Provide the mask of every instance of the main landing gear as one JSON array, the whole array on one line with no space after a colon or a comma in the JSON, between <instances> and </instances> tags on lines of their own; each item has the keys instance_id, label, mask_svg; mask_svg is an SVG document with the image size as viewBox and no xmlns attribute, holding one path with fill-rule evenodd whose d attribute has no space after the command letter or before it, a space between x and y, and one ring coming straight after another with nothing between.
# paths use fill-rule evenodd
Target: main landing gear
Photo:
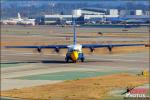
<instances>
[{"instance_id":1,"label":"main landing gear","mask_svg":"<svg viewBox=\"0 0 150 100\"><path fill-rule=\"evenodd\" d=\"M72 59L73 63L75 63L79 62L79 60L75 60L74 62ZM65 62L68 63L69 61L69 59L65 59ZM84 59L81 59L81 62L84 62Z\"/></svg>"}]
</instances>

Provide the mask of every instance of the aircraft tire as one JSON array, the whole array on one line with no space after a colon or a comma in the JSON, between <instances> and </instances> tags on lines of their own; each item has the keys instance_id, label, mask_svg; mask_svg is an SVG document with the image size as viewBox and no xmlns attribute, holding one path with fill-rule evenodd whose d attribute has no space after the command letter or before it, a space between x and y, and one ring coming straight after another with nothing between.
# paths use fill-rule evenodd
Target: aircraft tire
<instances>
[{"instance_id":1,"label":"aircraft tire","mask_svg":"<svg viewBox=\"0 0 150 100\"><path fill-rule=\"evenodd\" d=\"M84 62L84 58L83 59L82 57L81 62Z\"/></svg>"},{"instance_id":2,"label":"aircraft tire","mask_svg":"<svg viewBox=\"0 0 150 100\"><path fill-rule=\"evenodd\" d=\"M67 64L69 61L69 59L67 58L65 60Z\"/></svg>"}]
</instances>

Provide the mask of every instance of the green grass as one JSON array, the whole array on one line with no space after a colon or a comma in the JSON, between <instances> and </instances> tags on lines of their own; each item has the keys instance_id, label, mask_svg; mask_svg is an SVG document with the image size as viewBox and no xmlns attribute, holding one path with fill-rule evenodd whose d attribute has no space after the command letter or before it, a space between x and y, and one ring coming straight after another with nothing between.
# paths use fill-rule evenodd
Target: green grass
<instances>
[{"instance_id":1,"label":"green grass","mask_svg":"<svg viewBox=\"0 0 150 100\"><path fill-rule=\"evenodd\" d=\"M19 65L20 64L0 64L1 69L2 68L7 67L15 67Z\"/></svg>"},{"instance_id":2,"label":"green grass","mask_svg":"<svg viewBox=\"0 0 150 100\"><path fill-rule=\"evenodd\" d=\"M33 75L21 77L17 77L20 79L35 80L74 80L83 78L92 77L105 75L109 74L113 74L117 72L112 71L114 72L104 72L90 71L65 71L63 72L49 73L45 74Z\"/></svg>"},{"instance_id":3,"label":"green grass","mask_svg":"<svg viewBox=\"0 0 150 100\"><path fill-rule=\"evenodd\" d=\"M1 97L0 96L0 100L18 100L20 99L11 98L7 97L9 98Z\"/></svg>"}]
</instances>

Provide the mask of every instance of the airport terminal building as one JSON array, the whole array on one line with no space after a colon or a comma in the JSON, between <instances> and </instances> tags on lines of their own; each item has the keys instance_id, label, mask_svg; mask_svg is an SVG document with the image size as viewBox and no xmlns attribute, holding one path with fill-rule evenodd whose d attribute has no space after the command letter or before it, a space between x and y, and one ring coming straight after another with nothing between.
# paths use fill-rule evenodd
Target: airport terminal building
<instances>
[{"instance_id":1,"label":"airport terminal building","mask_svg":"<svg viewBox=\"0 0 150 100\"><path fill-rule=\"evenodd\" d=\"M78 22L83 23L84 19L85 18L81 16L77 16L73 15L75 16L69 15L44 15L43 20L44 20L44 24L48 25L49 24L62 24L60 23L65 24L63 23L67 24L71 24L72 22L72 20L73 18L77 20L75 21Z\"/></svg>"},{"instance_id":2,"label":"airport terminal building","mask_svg":"<svg viewBox=\"0 0 150 100\"><path fill-rule=\"evenodd\" d=\"M118 23L122 21L129 20L132 22L141 22L145 23L148 22L148 23L150 22L149 17L149 11L142 12L144 11L140 10L126 10L110 9L89 9L86 8L82 9L76 9L72 11L72 15L62 15L58 14L50 15L46 15L42 16L42 20L41 21L42 23L47 25L52 24L70 24L72 23L72 19L73 17L76 21L76 23L81 24L87 24L85 23L89 24L104 23ZM132 20L133 19L135 20Z\"/></svg>"},{"instance_id":3,"label":"airport terminal building","mask_svg":"<svg viewBox=\"0 0 150 100\"><path fill-rule=\"evenodd\" d=\"M59 24L60 22L63 23L65 22L67 24L71 24L72 20L72 18L76 19L76 22L81 24L82 22L82 24L87 22L102 21L107 18L116 18L120 15L118 15L118 11L115 9L111 9L109 13L106 9L94 10L96 9L77 9L72 11L72 15L61 15L57 14L53 15L44 15L43 18L44 24L54 24L58 23Z\"/></svg>"}]
</instances>

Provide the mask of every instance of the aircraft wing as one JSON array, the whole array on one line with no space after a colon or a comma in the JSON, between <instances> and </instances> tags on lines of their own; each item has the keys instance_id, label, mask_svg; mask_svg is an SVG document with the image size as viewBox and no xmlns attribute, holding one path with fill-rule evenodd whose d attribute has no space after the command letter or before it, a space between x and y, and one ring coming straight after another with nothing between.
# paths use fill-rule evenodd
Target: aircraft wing
<instances>
[{"instance_id":1,"label":"aircraft wing","mask_svg":"<svg viewBox=\"0 0 150 100\"><path fill-rule=\"evenodd\" d=\"M53 49L57 48L59 49L63 48L67 48L67 45L48 45L46 46L6 46L6 48L41 48L39 49L48 48L55 48Z\"/></svg>"},{"instance_id":2,"label":"aircraft wing","mask_svg":"<svg viewBox=\"0 0 150 100\"><path fill-rule=\"evenodd\" d=\"M96 48L109 47L115 47L128 46L141 46L145 44L82 44L82 47L85 48Z\"/></svg>"},{"instance_id":3,"label":"aircraft wing","mask_svg":"<svg viewBox=\"0 0 150 100\"><path fill-rule=\"evenodd\" d=\"M48 48L55 49L56 52L59 52L59 49L67 48L69 46L67 45L48 45L46 46L6 46L6 48L28 48L35 49L33 48L37 49L38 52L41 52L41 49L43 49L46 48L44 49Z\"/></svg>"},{"instance_id":4,"label":"aircraft wing","mask_svg":"<svg viewBox=\"0 0 150 100\"><path fill-rule=\"evenodd\" d=\"M117 47L130 46L141 46L145 44L82 44L82 48L87 48L91 49L92 52L94 49L95 48L108 48L109 50L110 51L111 51L113 47Z\"/></svg>"}]
</instances>

